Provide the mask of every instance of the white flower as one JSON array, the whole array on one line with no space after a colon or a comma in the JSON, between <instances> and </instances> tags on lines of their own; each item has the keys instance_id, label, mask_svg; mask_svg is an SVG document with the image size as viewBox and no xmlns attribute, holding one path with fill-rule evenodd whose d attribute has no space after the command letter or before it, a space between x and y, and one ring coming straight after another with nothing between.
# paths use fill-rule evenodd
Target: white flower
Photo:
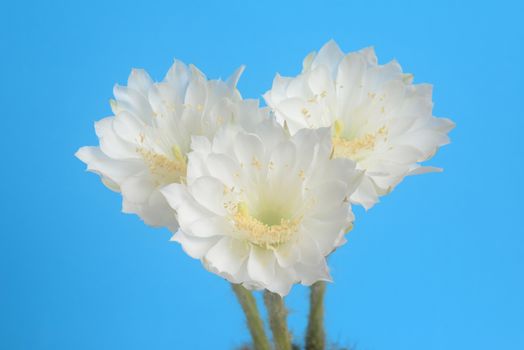
<instances>
[{"instance_id":1,"label":"white flower","mask_svg":"<svg viewBox=\"0 0 524 350\"><path fill-rule=\"evenodd\" d=\"M205 76L193 66L188 67L176 60L162 82L154 83L145 71L136 69L131 72L128 81L128 86L114 86L115 100L110 102L114 115L97 122L95 127L100 143L100 147L83 147L76 153L77 157L88 165L88 170L99 174L104 184L111 189L122 193L124 212L137 214L148 224L154 226L166 226L175 232L177 225L174 213L158 190L168 184L183 181L186 174L188 152L192 135L203 135L211 138L218 128L225 123L234 123L243 125L248 129L269 115L266 111L259 109L257 100L243 100L236 88L236 83L243 70L243 66L226 82L218 80L207 80Z\"/></svg>"},{"instance_id":2,"label":"white flower","mask_svg":"<svg viewBox=\"0 0 524 350\"><path fill-rule=\"evenodd\" d=\"M345 242L343 235L350 227L353 218L348 198L356 187L360 178L360 172L355 170L353 161L341 159L330 160L331 146L329 129L309 130L300 131L292 137L280 126L273 121L263 122L253 133L226 128L220 131L211 143L207 138L194 137L192 143L193 152L189 154L187 185L175 184L166 187L161 191L178 214L180 228L173 239L181 243L185 251L194 258L201 259L205 267L234 283L241 283L248 288L266 289L283 295L287 294L294 283L309 285L319 280L330 280L325 258L336 247Z\"/></svg>"},{"instance_id":3,"label":"white flower","mask_svg":"<svg viewBox=\"0 0 524 350\"><path fill-rule=\"evenodd\" d=\"M357 168L366 171L361 185L350 199L368 208L378 201L378 197L388 193L406 176L440 169L429 167L420 167L419 163L432 157L439 147L450 142L446 134L455 126L450 120L432 117L432 87L427 84L412 85L412 74L404 74L396 60L384 65L379 65L373 49L369 48L345 55L334 41L329 41L317 54L311 53L304 60L302 73L293 78L276 76L271 90L264 95L267 104L274 109L278 122L287 124L290 132L294 133L303 128L331 127L334 150L334 157L351 159L357 162Z\"/></svg>"}]
</instances>

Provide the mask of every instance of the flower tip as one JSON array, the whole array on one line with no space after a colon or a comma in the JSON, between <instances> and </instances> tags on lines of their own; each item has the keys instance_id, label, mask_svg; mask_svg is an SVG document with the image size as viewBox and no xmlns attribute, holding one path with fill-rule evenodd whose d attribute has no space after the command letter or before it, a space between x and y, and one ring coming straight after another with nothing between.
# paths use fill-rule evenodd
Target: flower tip
<instances>
[{"instance_id":1,"label":"flower tip","mask_svg":"<svg viewBox=\"0 0 524 350\"><path fill-rule=\"evenodd\" d=\"M271 90L269 90L265 92L262 96L262 97L266 103L266 104L270 104L267 102L271 101Z\"/></svg>"},{"instance_id":2,"label":"flower tip","mask_svg":"<svg viewBox=\"0 0 524 350\"><path fill-rule=\"evenodd\" d=\"M367 213L375 204L376 204L381 201L377 198L376 202L368 201L367 201L360 203Z\"/></svg>"},{"instance_id":3,"label":"flower tip","mask_svg":"<svg viewBox=\"0 0 524 350\"><path fill-rule=\"evenodd\" d=\"M304 59L302 65L303 66L302 69L303 72L310 70L310 69L315 57L316 57L317 53L316 51L311 51Z\"/></svg>"},{"instance_id":4,"label":"flower tip","mask_svg":"<svg viewBox=\"0 0 524 350\"><path fill-rule=\"evenodd\" d=\"M231 88L236 88L236 84L237 85L240 78L246 67L245 65L240 65L235 71L228 79L227 81L227 85Z\"/></svg>"},{"instance_id":5,"label":"flower tip","mask_svg":"<svg viewBox=\"0 0 524 350\"><path fill-rule=\"evenodd\" d=\"M87 154L89 150L87 146L82 146L84 147L80 147L74 154L74 156L84 163L87 163Z\"/></svg>"},{"instance_id":6,"label":"flower tip","mask_svg":"<svg viewBox=\"0 0 524 350\"><path fill-rule=\"evenodd\" d=\"M178 59L175 56L173 59L173 63L170 69L171 69L175 67L186 67L186 65L183 61Z\"/></svg>"},{"instance_id":7,"label":"flower tip","mask_svg":"<svg viewBox=\"0 0 524 350\"><path fill-rule=\"evenodd\" d=\"M81 153L82 147L78 149L74 154L75 157L81 160L82 160L81 157Z\"/></svg>"},{"instance_id":8,"label":"flower tip","mask_svg":"<svg viewBox=\"0 0 524 350\"><path fill-rule=\"evenodd\" d=\"M194 65L193 64L189 64L189 68L192 74L198 77L205 79L205 75Z\"/></svg>"},{"instance_id":9,"label":"flower tip","mask_svg":"<svg viewBox=\"0 0 524 350\"><path fill-rule=\"evenodd\" d=\"M321 51L330 50L328 51L338 52L342 53L340 47L336 41L332 38L326 42L320 50L319 52Z\"/></svg>"},{"instance_id":10,"label":"flower tip","mask_svg":"<svg viewBox=\"0 0 524 350\"><path fill-rule=\"evenodd\" d=\"M456 123L451 120L452 119L446 118L441 118L446 124L446 131L448 132L456 128Z\"/></svg>"},{"instance_id":11,"label":"flower tip","mask_svg":"<svg viewBox=\"0 0 524 350\"><path fill-rule=\"evenodd\" d=\"M418 175L435 172L435 173L439 173L443 172L443 168L430 166L419 166L414 168L408 172L408 175Z\"/></svg>"}]
</instances>

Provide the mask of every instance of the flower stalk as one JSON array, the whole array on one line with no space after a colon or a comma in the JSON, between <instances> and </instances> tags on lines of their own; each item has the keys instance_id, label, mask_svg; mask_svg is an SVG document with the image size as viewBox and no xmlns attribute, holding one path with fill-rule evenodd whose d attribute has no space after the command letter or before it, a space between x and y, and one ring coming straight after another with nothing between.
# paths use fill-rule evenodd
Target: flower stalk
<instances>
[{"instance_id":1,"label":"flower stalk","mask_svg":"<svg viewBox=\"0 0 524 350\"><path fill-rule=\"evenodd\" d=\"M326 289L326 284L324 281L320 281L313 284L310 288L310 310L307 330L306 335L306 350L324 350L325 348L324 314L324 297Z\"/></svg>"},{"instance_id":2,"label":"flower stalk","mask_svg":"<svg viewBox=\"0 0 524 350\"><path fill-rule=\"evenodd\" d=\"M266 290L264 293L264 301L268 312L270 327L272 331L275 348L277 350L292 350L291 337L287 327L287 311L282 297L279 295Z\"/></svg>"},{"instance_id":3,"label":"flower stalk","mask_svg":"<svg viewBox=\"0 0 524 350\"><path fill-rule=\"evenodd\" d=\"M255 299L252 294L252 292L246 289L241 285L232 283L232 288L245 314L249 330L253 340L254 350L272 350L268 339L265 333L263 322L259 314Z\"/></svg>"}]
</instances>

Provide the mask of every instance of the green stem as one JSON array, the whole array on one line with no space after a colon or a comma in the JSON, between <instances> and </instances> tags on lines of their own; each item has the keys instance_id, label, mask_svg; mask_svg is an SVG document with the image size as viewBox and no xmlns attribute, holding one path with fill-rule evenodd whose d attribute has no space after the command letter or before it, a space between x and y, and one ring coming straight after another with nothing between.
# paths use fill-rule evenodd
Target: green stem
<instances>
[{"instance_id":1,"label":"green stem","mask_svg":"<svg viewBox=\"0 0 524 350\"><path fill-rule=\"evenodd\" d=\"M323 301L326 289L326 282L320 281L313 284L310 288L310 310L306 338L306 350L324 350L325 346L324 315L324 306Z\"/></svg>"},{"instance_id":2,"label":"green stem","mask_svg":"<svg viewBox=\"0 0 524 350\"><path fill-rule=\"evenodd\" d=\"M232 284L232 288L245 314L249 330L253 340L254 350L272 350L268 339L265 333L263 322L259 314L255 298L254 298L252 293L239 284Z\"/></svg>"},{"instance_id":3,"label":"green stem","mask_svg":"<svg viewBox=\"0 0 524 350\"><path fill-rule=\"evenodd\" d=\"M292 350L291 341L291 336L287 328L286 318L287 316L287 311L284 304L283 298L279 295L266 290L264 293L264 300L268 313L270 323L270 327L272 331L276 350Z\"/></svg>"}]
</instances>

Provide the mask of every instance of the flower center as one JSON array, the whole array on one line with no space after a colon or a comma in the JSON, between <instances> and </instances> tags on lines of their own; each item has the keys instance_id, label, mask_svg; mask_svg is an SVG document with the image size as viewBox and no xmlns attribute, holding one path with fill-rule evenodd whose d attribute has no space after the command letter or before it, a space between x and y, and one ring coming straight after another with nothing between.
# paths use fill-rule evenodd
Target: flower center
<instances>
[{"instance_id":1,"label":"flower center","mask_svg":"<svg viewBox=\"0 0 524 350\"><path fill-rule=\"evenodd\" d=\"M187 167L187 160L180 150L179 146L173 146L171 150L171 155L167 155L153 152L153 151L142 148L137 149L137 151L143 158L148 167L150 172L153 176L157 186L160 186L171 183L180 183L185 179Z\"/></svg>"},{"instance_id":2,"label":"flower center","mask_svg":"<svg viewBox=\"0 0 524 350\"><path fill-rule=\"evenodd\" d=\"M342 121L336 120L333 126L333 135L332 139L333 149L333 157L338 158L348 158L357 161L362 159L368 151L373 151L377 143L380 139L384 139L387 137L388 129L384 126L374 133L368 133L363 135L363 136L350 139L346 137L342 136L344 131L344 126Z\"/></svg>"},{"instance_id":3,"label":"flower center","mask_svg":"<svg viewBox=\"0 0 524 350\"><path fill-rule=\"evenodd\" d=\"M233 220L236 228L246 234L249 240L254 244L267 248L275 247L288 241L298 230L300 220L294 220L278 217L277 213L271 212L266 212L259 218L250 215L247 205L242 202L236 205L236 211L233 216Z\"/></svg>"}]
</instances>

